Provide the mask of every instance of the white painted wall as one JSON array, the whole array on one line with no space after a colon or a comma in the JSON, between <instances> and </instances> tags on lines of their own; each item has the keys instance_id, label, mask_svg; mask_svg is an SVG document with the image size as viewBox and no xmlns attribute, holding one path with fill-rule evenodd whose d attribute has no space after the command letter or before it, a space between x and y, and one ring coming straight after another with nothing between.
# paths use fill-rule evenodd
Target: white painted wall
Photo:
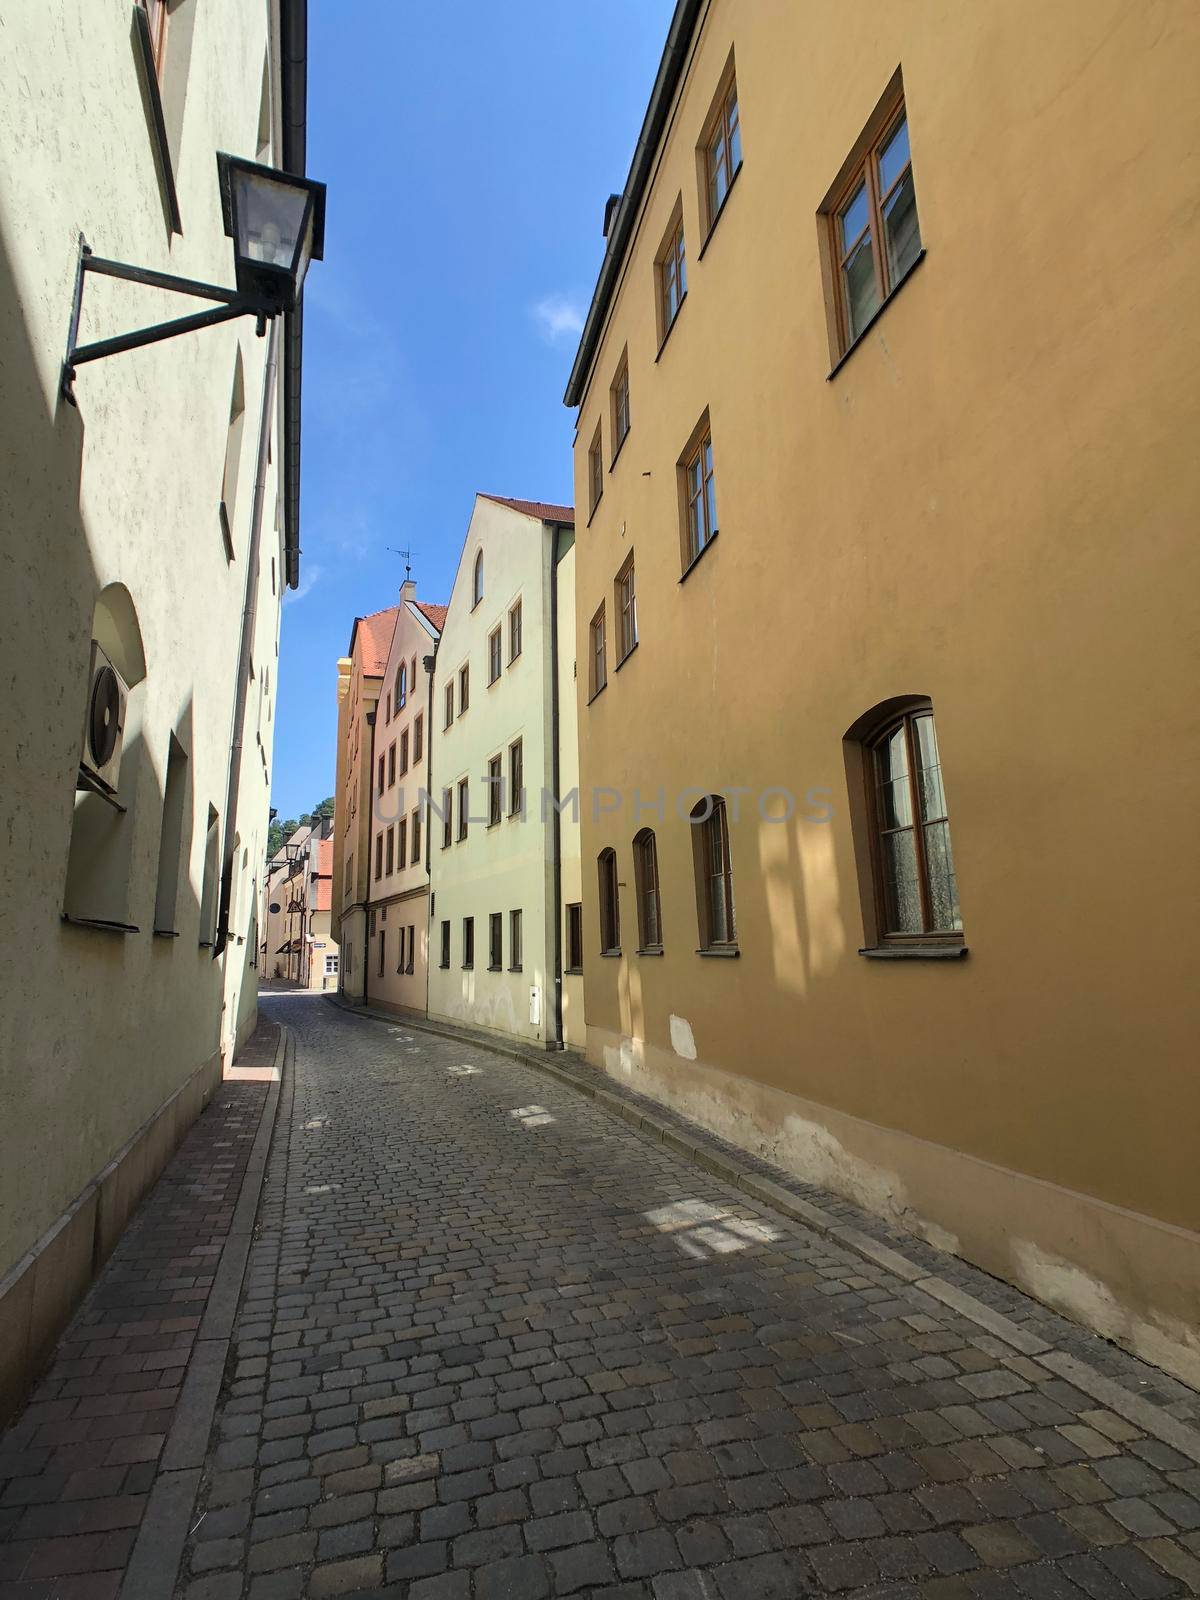
<instances>
[{"instance_id":1,"label":"white painted wall","mask_svg":"<svg viewBox=\"0 0 1200 1600\"><path fill-rule=\"evenodd\" d=\"M87 1183L179 1086L255 1021L254 932L266 839L282 565L276 522L278 435L267 480L260 568L251 576L258 630L241 774L233 941L220 961L198 943L207 808L220 813L222 838L266 341L244 320L79 368L75 411L58 397L81 229L97 254L195 278L231 284L233 256L221 222L216 150L255 156L270 13L268 0L177 0L171 13L176 129L175 161L183 234L169 235L131 30L131 0L88 0L88 4L6 5L0 30L0 470L0 742L6 764L0 900L0 962L21 980L0 1021L0 1276L31 1247ZM96 595L114 582L128 589L140 627L147 673L130 698L120 790L128 813L116 824L122 863L111 912L140 931L122 936L62 923ZM152 937L169 736L174 732L187 754L181 878L171 939ZM159 291L89 278L80 337L100 337L200 308ZM245 398L231 562L218 521L235 360L241 351Z\"/></svg>"}]
</instances>

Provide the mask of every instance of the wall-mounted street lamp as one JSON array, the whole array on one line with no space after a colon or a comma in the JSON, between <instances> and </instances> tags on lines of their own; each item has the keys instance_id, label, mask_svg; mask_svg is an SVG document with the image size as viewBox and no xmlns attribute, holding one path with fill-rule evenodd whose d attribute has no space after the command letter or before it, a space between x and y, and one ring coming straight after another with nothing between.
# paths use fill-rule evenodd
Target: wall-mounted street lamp
<instances>
[{"instance_id":1,"label":"wall-mounted street lamp","mask_svg":"<svg viewBox=\"0 0 1200 1600\"><path fill-rule=\"evenodd\" d=\"M268 319L295 308L310 259L323 259L326 185L220 152L217 159L225 232L233 241L236 290L96 257L82 236L62 386L63 396L74 405L73 387L77 366L246 315L256 316L260 337ZM91 272L219 303L212 309L81 346L77 343L84 283Z\"/></svg>"}]
</instances>

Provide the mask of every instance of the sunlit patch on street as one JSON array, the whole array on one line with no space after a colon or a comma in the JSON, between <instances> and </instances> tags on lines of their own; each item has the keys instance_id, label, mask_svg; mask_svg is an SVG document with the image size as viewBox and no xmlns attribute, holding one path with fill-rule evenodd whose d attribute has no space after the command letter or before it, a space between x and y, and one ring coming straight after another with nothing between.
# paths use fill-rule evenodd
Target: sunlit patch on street
<instances>
[{"instance_id":1,"label":"sunlit patch on street","mask_svg":"<svg viewBox=\"0 0 1200 1600\"><path fill-rule=\"evenodd\" d=\"M644 1213L648 1221L661 1232L672 1234L675 1242L683 1253L698 1259L745 1250L753 1245L768 1243L780 1237L779 1231L761 1220L740 1217L728 1210L698 1199L687 1199Z\"/></svg>"}]
</instances>

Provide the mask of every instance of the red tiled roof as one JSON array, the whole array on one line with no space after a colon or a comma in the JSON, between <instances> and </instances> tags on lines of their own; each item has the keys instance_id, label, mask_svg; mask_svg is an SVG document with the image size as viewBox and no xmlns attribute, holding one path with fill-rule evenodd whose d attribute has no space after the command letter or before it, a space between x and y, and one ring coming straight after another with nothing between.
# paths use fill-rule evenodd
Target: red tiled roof
<instances>
[{"instance_id":1,"label":"red tiled roof","mask_svg":"<svg viewBox=\"0 0 1200 1600\"><path fill-rule=\"evenodd\" d=\"M353 655L356 638L362 628L362 671L365 676L382 677L386 666L399 607L395 605L375 613L355 618L348 654Z\"/></svg>"},{"instance_id":2,"label":"red tiled roof","mask_svg":"<svg viewBox=\"0 0 1200 1600\"><path fill-rule=\"evenodd\" d=\"M511 498L480 492L481 497L544 521L574 525L575 513L573 506Z\"/></svg>"},{"instance_id":3,"label":"red tiled roof","mask_svg":"<svg viewBox=\"0 0 1200 1600\"><path fill-rule=\"evenodd\" d=\"M448 609L448 605L432 604L417 600L415 604L439 633L443 630Z\"/></svg>"},{"instance_id":4,"label":"red tiled roof","mask_svg":"<svg viewBox=\"0 0 1200 1600\"><path fill-rule=\"evenodd\" d=\"M318 841L317 862L316 911L330 911L332 906L333 837L331 836Z\"/></svg>"}]
</instances>

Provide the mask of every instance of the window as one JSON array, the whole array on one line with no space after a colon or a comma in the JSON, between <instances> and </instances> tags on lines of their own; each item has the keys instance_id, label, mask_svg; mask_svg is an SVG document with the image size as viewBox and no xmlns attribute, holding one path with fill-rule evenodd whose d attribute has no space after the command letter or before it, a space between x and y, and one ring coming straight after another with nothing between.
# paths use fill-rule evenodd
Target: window
<instances>
[{"instance_id":1,"label":"window","mask_svg":"<svg viewBox=\"0 0 1200 1600\"><path fill-rule=\"evenodd\" d=\"M388 765L388 787L394 786L396 779L396 743L393 741L389 748L387 757Z\"/></svg>"},{"instance_id":2,"label":"window","mask_svg":"<svg viewBox=\"0 0 1200 1600\"><path fill-rule=\"evenodd\" d=\"M566 919L566 973L578 973L582 971L583 949L583 909L581 903L570 903L565 907Z\"/></svg>"},{"instance_id":3,"label":"window","mask_svg":"<svg viewBox=\"0 0 1200 1600\"><path fill-rule=\"evenodd\" d=\"M443 920L440 925L440 968L449 969L451 962L451 925L449 920Z\"/></svg>"},{"instance_id":4,"label":"window","mask_svg":"<svg viewBox=\"0 0 1200 1600\"><path fill-rule=\"evenodd\" d=\"M479 605L483 597L483 554L480 550L476 555L473 570L473 598L472 609Z\"/></svg>"},{"instance_id":5,"label":"window","mask_svg":"<svg viewBox=\"0 0 1200 1600\"><path fill-rule=\"evenodd\" d=\"M403 974L406 969L406 958L407 940L406 929L402 925L399 931L399 946L396 969L397 974Z\"/></svg>"},{"instance_id":6,"label":"window","mask_svg":"<svg viewBox=\"0 0 1200 1600\"><path fill-rule=\"evenodd\" d=\"M866 741L873 835L873 858L879 933L882 939L959 941L963 932L938 744L932 710L926 703L892 718Z\"/></svg>"},{"instance_id":7,"label":"window","mask_svg":"<svg viewBox=\"0 0 1200 1600\"><path fill-rule=\"evenodd\" d=\"M394 698L395 708L397 713L405 706L407 695L407 681L406 664L402 661L396 668L394 687Z\"/></svg>"},{"instance_id":8,"label":"window","mask_svg":"<svg viewBox=\"0 0 1200 1600\"><path fill-rule=\"evenodd\" d=\"M454 721L454 685L452 681L446 685L444 696L444 729L449 729Z\"/></svg>"},{"instance_id":9,"label":"window","mask_svg":"<svg viewBox=\"0 0 1200 1600\"><path fill-rule=\"evenodd\" d=\"M709 795L692 810L693 845L696 870L700 948L705 951L731 951L736 948L736 932L730 852L725 801L720 796Z\"/></svg>"},{"instance_id":10,"label":"window","mask_svg":"<svg viewBox=\"0 0 1200 1600\"><path fill-rule=\"evenodd\" d=\"M161 81L163 75L168 19L168 9L167 0L137 0L147 15L149 23L152 54L156 73Z\"/></svg>"},{"instance_id":11,"label":"window","mask_svg":"<svg viewBox=\"0 0 1200 1600\"><path fill-rule=\"evenodd\" d=\"M410 683L412 691L415 695L417 684L417 657L414 653L411 664L411 670Z\"/></svg>"},{"instance_id":12,"label":"window","mask_svg":"<svg viewBox=\"0 0 1200 1600\"><path fill-rule=\"evenodd\" d=\"M397 868L403 870L407 863L407 818L401 818L396 826L397 838Z\"/></svg>"},{"instance_id":13,"label":"window","mask_svg":"<svg viewBox=\"0 0 1200 1600\"><path fill-rule=\"evenodd\" d=\"M392 719L392 698L391 691L388 691L386 698L386 711L385 722L389 724Z\"/></svg>"},{"instance_id":14,"label":"window","mask_svg":"<svg viewBox=\"0 0 1200 1600\"><path fill-rule=\"evenodd\" d=\"M385 754L381 753L378 759L377 793L382 794L385 784Z\"/></svg>"},{"instance_id":15,"label":"window","mask_svg":"<svg viewBox=\"0 0 1200 1600\"><path fill-rule=\"evenodd\" d=\"M496 912L489 915L489 970L496 971L500 970L502 966L502 913Z\"/></svg>"},{"instance_id":16,"label":"window","mask_svg":"<svg viewBox=\"0 0 1200 1600\"><path fill-rule=\"evenodd\" d=\"M452 841L453 825L453 793L451 788L444 788L442 794L443 848L449 847Z\"/></svg>"},{"instance_id":17,"label":"window","mask_svg":"<svg viewBox=\"0 0 1200 1600\"><path fill-rule=\"evenodd\" d=\"M386 871L389 876L395 869L395 827L389 826L386 832Z\"/></svg>"},{"instance_id":18,"label":"window","mask_svg":"<svg viewBox=\"0 0 1200 1600\"><path fill-rule=\"evenodd\" d=\"M886 98L869 125L865 150L823 211L829 222L838 346L845 353L921 256L921 244L904 99L893 94ZM871 137L872 124L880 130Z\"/></svg>"},{"instance_id":19,"label":"window","mask_svg":"<svg viewBox=\"0 0 1200 1600\"><path fill-rule=\"evenodd\" d=\"M461 717L469 707L469 663L463 665L460 669L458 677L459 691L459 709L457 714Z\"/></svg>"},{"instance_id":20,"label":"window","mask_svg":"<svg viewBox=\"0 0 1200 1600\"><path fill-rule=\"evenodd\" d=\"M715 222L731 185L742 163L741 141L736 80L722 91L708 136L705 149L707 219L710 230Z\"/></svg>"},{"instance_id":21,"label":"window","mask_svg":"<svg viewBox=\"0 0 1200 1600\"><path fill-rule=\"evenodd\" d=\"M406 973L410 975L414 973L415 957L415 925L408 925L408 956L406 969Z\"/></svg>"},{"instance_id":22,"label":"window","mask_svg":"<svg viewBox=\"0 0 1200 1600\"><path fill-rule=\"evenodd\" d=\"M378 975L383 977L385 969L386 931L381 929L378 936Z\"/></svg>"},{"instance_id":23,"label":"window","mask_svg":"<svg viewBox=\"0 0 1200 1600\"><path fill-rule=\"evenodd\" d=\"M662 938L656 840L652 830L645 829L636 834L633 845L639 932L639 948L642 952L662 951Z\"/></svg>"},{"instance_id":24,"label":"window","mask_svg":"<svg viewBox=\"0 0 1200 1600\"><path fill-rule=\"evenodd\" d=\"M510 664L520 656L522 649L522 604L519 599L509 611L509 660Z\"/></svg>"},{"instance_id":25,"label":"window","mask_svg":"<svg viewBox=\"0 0 1200 1600\"><path fill-rule=\"evenodd\" d=\"M463 918L462 929L463 952L462 959L462 965L464 969L473 969L474 941L474 923L472 917Z\"/></svg>"},{"instance_id":26,"label":"window","mask_svg":"<svg viewBox=\"0 0 1200 1600\"><path fill-rule=\"evenodd\" d=\"M606 686L606 652L605 613L603 602L590 624L590 678L589 699L594 697Z\"/></svg>"},{"instance_id":27,"label":"window","mask_svg":"<svg viewBox=\"0 0 1200 1600\"><path fill-rule=\"evenodd\" d=\"M510 971L517 972L521 971L523 962L522 933L522 911L517 909L510 911Z\"/></svg>"},{"instance_id":28,"label":"window","mask_svg":"<svg viewBox=\"0 0 1200 1600\"><path fill-rule=\"evenodd\" d=\"M656 268L658 283L658 330L660 347L672 327L686 293L686 262L681 200L680 200L657 259Z\"/></svg>"},{"instance_id":29,"label":"window","mask_svg":"<svg viewBox=\"0 0 1200 1600\"><path fill-rule=\"evenodd\" d=\"M235 368L227 429L227 436L219 514L228 560L233 561L235 554L235 520L245 415L245 397L242 356L239 347L235 359ZM166 5L160 4L164 15L164 31Z\"/></svg>"},{"instance_id":30,"label":"window","mask_svg":"<svg viewBox=\"0 0 1200 1600\"><path fill-rule=\"evenodd\" d=\"M326 976L332 975L336 975L338 970L338 956L335 954L326 954L324 958L324 971Z\"/></svg>"},{"instance_id":31,"label":"window","mask_svg":"<svg viewBox=\"0 0 1200 1600\"><path fill-rule=\"evenodd\" d=\"M414 766L423 759L423 714L418 714L413 725L413 738L412 761Z\"/></svg>"},{"instance_id":32,"label":"window","mask_svg":"<svg viewBox=\"0 0 1200 1600\"><path fill-rule=\"evenodd\" d=\"M615 584L615 607L618 629L618 644L619 648L618 665L629 655L638 642L634 569L634 557L632 551L619 571Z\"/></svg>"},{"instance_id":33,"label":"window","mask_svg":"<svg viewBox=\"0 0 1200 1600\"><path fill-rule=\"evenodd\" d=\"M466 840L468 831L469 791L469 780L465 778L458 782L458 841Z\"/></svg>"},{"instance_id":34,"label":"window","mask_svg":"<svg viewBox=\"0 0 1200 1600\"><path fill-rule=\"evenodd\" d=\"M488 643L488 685L495 683L500 676L502 665L502 650L501 629L498 625L489 636Z\"/></svg>"},{"instance_id":35,"label":"window","mask_svg":"<svg viewBox=\"0 0 1200 1600\"><path fill-rule=\"evenodd\" d=\"M524 809L523 776L523 742L519 738L509 746L509 816L523 815Z\"/></svg>"},{"instance_id":36,"label":"window","mask_svg":"<svg viewBox=\"0 0 1200 1600\"><path fill-rule=\"evenodd\" d=\"M414 867L420 864L421 852L421 814L419 808L412 811L411 822L411 863Z\"/></svg>"},{"instance_id":37,"label":"window","mask_svg":"<svg viewBox=\"0 0 1200 1600\"><path fill-rule=\"evenodd\" d=\"M163 801L156 894L153 928L157 933L174 933L181 859L188 758L177 738L172 733L169 737L167 766Z\"/></svg>"},{"instance_id":38,"label":"window","mask_svg":"<svg viewBox=\"0 0 1200 1600\"><path fill-rule=\"evenodd\" d=\"M698 440L684 458L683 468L686 508L684 562L685 568L697 559L718 531L715 501L715 486L711 432L706 422L700 429Z\"/></svg>"},{"instance_id":39,"label":"window","mask_svg":"<svg viewBox=\"0 0 1200 1600\"><path fill-rule=\"evenodd\" d=\"M600 853L598 860L600 937L601 954L620 954L619 904L616 857L613 849L607 848Z\"/></svg>"},{"instance_id":40,"label":"window","mask_svg":"<svg viewBox=\"0 0 1200 1600\"><path fill-rule=\"evenodd\" d=\"M384 835L381 833L375 837L375 868L374 875L377 880L382 876L384 840Z\"/></svg>"},{"instance_id":41,"label":"window","mask_svg":"<svg viewBox=\"0 0 1200 1600\"><path fill-rule=\"evenodd\" d=\"M601 426L598 422L595 433L588 455L588 476L589 516L594 513L603 492L603 471Z\"/></svg>"},{"instance_id":42,"label":"window","mask_svg":"<svg viewBox=\"0 0 1200 1600\"><path fill-rule=\"evenodd\" d=\"M400 743L400 758L399 769L402 776L407 773L409 766L409 733L406 728L401 734Z\"/></svg>"},{"instance_id":43,"label":"window","mask_svg":"<svg viewBox=\"0 0 1200 1600\"><path fill-rule=\"evenodd\" d=\"M501 756L497 756L489 759L486 781L488 792L488 827L496 826L500 823L502 815L503 783Z\"/></svg>"},{"instance_id":44,"label":"window","mask_svg":"<svg viewBox=\"0 0 1200 1600\"><path fill-rule=\"evenodd\" d=\"M612 459L614 463L630 429L630 405L629 372L627 353L623 353L611 390L612 420Z\"/></svg>"},{"instance_id":45,"label":"window","mask_svg":"<svg viewBox=\"0 0 1200 1600\"><path fill-rule=\"evenodd\" d=\"M216 810L210 805L208 809L200 911L199 942L202 946L211 947L216 942L220 877L219 816Z\"/></svg>"}]
</instances>

